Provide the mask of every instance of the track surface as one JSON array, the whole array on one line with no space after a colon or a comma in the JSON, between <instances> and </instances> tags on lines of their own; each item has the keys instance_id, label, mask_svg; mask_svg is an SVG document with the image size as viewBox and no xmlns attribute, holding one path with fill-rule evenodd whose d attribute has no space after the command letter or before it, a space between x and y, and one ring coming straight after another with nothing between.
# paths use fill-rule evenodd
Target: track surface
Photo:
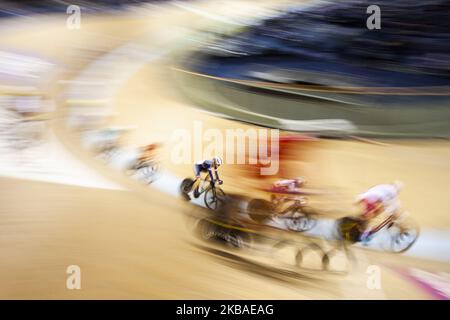
<instances>
[{"instance_id":1,"label":"track surface","mask_svg":"<svg viewBox=\"0 0 450 320\"><path fill-rule=\"evenodd\" d=\"M155 189L130 183L109 169L88 158L74 137L62 130L64 119L57 118L51 127L77 161L102 173L112 181L131 191L109 190L6 178L1 178L0 206L0 284L0 298L285 298L289 299L342 298L432 298L430 294L391 270L393 266L405 270L411 267L437 272L450 271L449 264L356 250L359 266L351 275L320 281L304 278L300 280L284 279L271 270L233 262L207 253L191 244L192 237L181 214L186 210L186 204ZM152 20L142 13L111 17L86 17L80 31L65 30L65 17L57 16L38 23L39 27L27 25L26 21L10 21L0 42L1 47L44 57L64 67L59 82L50 92L55 96L64 96L72 81L95 60L131 41L146 45L157 44L159 52L177 48L181 39L185 40L190 28L211 26L217 19L217 5L198 2L194 10L172 5L151 10ZM449 228L450 201L444 194L448 188L450 148L447 142L389 142L388 147L357 142L324 141L314 156L316 162L308 167L312 184L343 188L349 208L352 195L375 183L400 179L408 185L402 199L423 228ZM168 57L153 60L123 77L113 93L112 109L119 114L106 124L134 125L138 127L127 136L126 145L137 146L153 141L166 140L174 128L191 128L194 120L203 121L205 127L226 128L249 127L195 111L178 96L172 86L169 69L172 63ZM65 289L67 265L78 264L82 271L82 291ZM366 268L371 263L382 267L382 290L368 290ZM229 192L246 192L235 178L233 170L224 169L224 179ZM168 164L171 172L179 176L191 176L191 165L174 165ZM251 3L239 1L233 4L251 12ZM66 111L58 109L58 116L64 116Z\"/></svg>"}]
</instances>

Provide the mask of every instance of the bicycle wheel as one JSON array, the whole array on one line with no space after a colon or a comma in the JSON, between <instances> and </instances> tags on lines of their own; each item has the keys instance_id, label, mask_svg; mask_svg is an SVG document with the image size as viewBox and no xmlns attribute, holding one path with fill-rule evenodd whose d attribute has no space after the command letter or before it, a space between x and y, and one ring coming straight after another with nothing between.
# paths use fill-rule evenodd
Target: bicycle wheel
<instances>
[{"instance_id":1,"label":"bicycle wheel","mask_svg":"<svg viewBox=\"0 0 450 320\"><path fill-rule=\"evenodd\" d=\"M285 225L289 230L294 231L301 232L311 230L315 226L317 221L311 216L306 213L309 212L313 212L313 210L308 208L309 207L305 207L295 206L288 217L285 220Z\"/></svg>"},{"instance_id":2,"label":"bicycle wheel","mask_svg":"<svg viewBox=\"0 0 450 320\"><path fill-rule=\"evenodd\" d=\"M190 200L190 196L188 194L191 190L194 180L190 179L191 178L187 178L183 180L180 186L180 192L184 199L188 201Z\"/></svg>"},{"instance_id":3,"label":"bicycle wheel","mask_svg":"<svg viewBox=\"0 0 450 320\"><path fill-rule=\"evenodd\" d=\"M353 244L359 241L361 234L361 232L359 228L360 221L359 220L352 217L345 217L340 219L339 219L337 223L337 230L339 235L342 240L345 240Z\"/></svg>"},{"instance_id":4,"label":"bicycle wheel","mask_svg":"<svg viewBox=\"0 0 450 320\"><path fill-rule=\"evenodd\" d=\"M253 199L248 203L247 208L247 212L251 219L255 221L255 222L262 223L270 218L271 216L274 212L274 205L270 202L266 200L262 199Z\"/></svg>"},{"instance_id":5,"label":"bicycle wheel","mask_svg":"<svg viewBox=\"0 0 450 320\"><path fill-rule=\"evenodd\" d=\"M316 225L316 220L305 215L301 216L286 219L286 226L289 230L293 231L302 232L310 230Z\"/></svg>"},{"instance_id":6,"label":"bicycle wheel","mask_svg":"<svg viewBox=\"0 0 450 320\"><path fill-rule=\"evenodd\" d=\"M217 210L220 206L225 201L225 197L226 197L224 192L221 188L215 187L211 187L206 190L204 198L204 202L207 208L211 210Z\"/></svg>"},{"instance_id":7,"label":"bicycle wheel","mask_svg":"<svg viewBox=\"0 0 450 320\"><path fill-rule=\"evenodd\" d=\"M389 231L391 238L391 242L390 247L391 251L397 253L401 253L406 251L415 243L418 238L420 232L419 227L413 224L394 223L389 229Z\"/></svg>"},{"instance_id":8,"label":"bicycle wheel","mask_svg":"<svg viewBox=\"0 0 450 320\"><path fill-rule=\"evenodd\" d=\"M200 238L205 241L209 241L214 239L217 235L218 234L217 230L217 226L205 219L200 219L202 220L199 220L196 226L196 231Z\"/></svg>"},{"instance_id":9,"label":"bicycle wheel","mask_svg":"<svg viewBox=\"0 0 450 320\"><path fill-rule=\"evenodd\" d=\"M226 237L226 241L228 245L229 246L233 248L239 248L241 249L246 247L250 247L251 239L248 233L236 230L231 230L233 231L229 231Z\"/></svg>"},{"instance_id":10,"label":"bicycle wheel","mask_svg":"<svg viewBox=\"0 0 450 320\"><path fill-rule=\"evenodd\" d=\"M155 164L154 164L151 163L141 167L140 170L146 183L150 184L154 181L156 180L156 176L158 171L158 166Z\"/></svg>"}]
</instances>

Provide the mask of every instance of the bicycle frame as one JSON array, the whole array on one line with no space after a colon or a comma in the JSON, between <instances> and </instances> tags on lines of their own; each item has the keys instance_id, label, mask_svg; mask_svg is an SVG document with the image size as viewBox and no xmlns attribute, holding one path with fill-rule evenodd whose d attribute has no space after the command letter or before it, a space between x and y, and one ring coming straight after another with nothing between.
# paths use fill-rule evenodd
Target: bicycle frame
<instances>
[{"instance_id":1,"label":"bicycle frame","mask_svg":"<svg viewBox=\"0 0 450 320\"><path fill-rule=\"evenodd\" d=\"M199 191L201 186L201 191L199 192L199 196L200 195L204 193L209 189L211 188L215 188L215 184L214 182L210 180L210 177L208 173L205 178L201 179L198 189L199 189ZM208 183L210 185L205 187L204 187L204 183Z\"/></svg>"},{"instance_id":2,"label":"bicycle frame","mask_svg":"<svg viewBox=\"0 0 450 320\"><path fill-rule=\"evenodd\" d=\"M386 226L387 225L394 221L394 215L391 215L387 218L377 226L370 231L369 234L370 235L372 235L376 233Z\"/></svg>"},{"instance_id":3,"label":"bicycle frame","mask_svg":"<svg viewBox=\"0 0 450 320\"><path fill-rule=\"evenodd\" d=\"M285 209L280 212L277 211L276 208L279 204L278 203L275 207L276 214L282 216L289 212L294 211L301 207L303 205L304 201L303 199L295 199L297 200L289 199L283 199L281 202L281 203L289 201L293 201L294 203L289 206Z\"/></svg>"}]
</instances>

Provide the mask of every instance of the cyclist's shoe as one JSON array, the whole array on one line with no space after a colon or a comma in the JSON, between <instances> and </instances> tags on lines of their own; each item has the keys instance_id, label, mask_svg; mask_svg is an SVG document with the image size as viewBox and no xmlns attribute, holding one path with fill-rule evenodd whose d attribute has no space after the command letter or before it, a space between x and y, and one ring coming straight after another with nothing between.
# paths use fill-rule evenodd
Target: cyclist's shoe
<instances>
[{"instance_id":1,"label":"cyclist's shoe","mask_svg":"<svg viewBox=\"0 0 450 320\"><path fill-rule=\"evenodd\" d=\"M200 191L199 193L198 188L196 188L193 193L194 198L198 198L200 195Z\"/></svg>"}]
</instances>

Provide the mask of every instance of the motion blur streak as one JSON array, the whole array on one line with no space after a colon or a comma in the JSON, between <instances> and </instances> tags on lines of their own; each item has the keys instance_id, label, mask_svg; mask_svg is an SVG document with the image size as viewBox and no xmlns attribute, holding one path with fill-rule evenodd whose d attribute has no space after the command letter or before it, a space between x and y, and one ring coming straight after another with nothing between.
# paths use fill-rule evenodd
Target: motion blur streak
<instances>
[{"instance_id":1,"label":"motion blur streak","mask_svg":"<svg viewBox=\"0 0 450 320\"><path fill-rule=\"evenodd\" d=\"M450 179L450 151L448 138L448 27L440 24L445 18L446 1L434 1L428 6L415 6L409 19L402 4L378 3L386 15L376 36L366 29L366 2L217 0L213 1L137 1L132 3L73 1L80 9L79 25L69 29L67 7L60 1L1 2L0 19L0 299L160 298L325 299L412 299L447 298L449 263L450 198L446 197ZM224 164L219 168L223 185L213 185L226 194L213 211L204 195L195 199L191 193L179 194L184 177L194 177L193 164L176 164L172 158L177 142L172 139L174 131L181 130L195 137L194 123L225 136L226 130L279 129L277 173L271 176L260 176L261 163ZM397 253L388 231L350 246L343 227L362 209L355 204L355 197L375 185L400 180L405 184L400 196L411 232L422 230L414 244L404 254ZM395 18L406 17L399 27L421 25L419 19L431 19L430 30L418 30L419 35L396 31ZM68 290L66 269L73 265L81 267L81 289ZM202 137L190 147L205 150L205 158L211 158L212 137ZM301 216L282 220L283 200L291 201ZM368 286L368 270L381 270L380 288ZM280 181L294 181L299 193L280 191ZM407 51L428 44L430 52ZM248 147L255 137L247 136L242 140ZM240 156L250 157L248 148ZM258 143L268 143L259 135Z\"/></svg>"}]
</instances>

